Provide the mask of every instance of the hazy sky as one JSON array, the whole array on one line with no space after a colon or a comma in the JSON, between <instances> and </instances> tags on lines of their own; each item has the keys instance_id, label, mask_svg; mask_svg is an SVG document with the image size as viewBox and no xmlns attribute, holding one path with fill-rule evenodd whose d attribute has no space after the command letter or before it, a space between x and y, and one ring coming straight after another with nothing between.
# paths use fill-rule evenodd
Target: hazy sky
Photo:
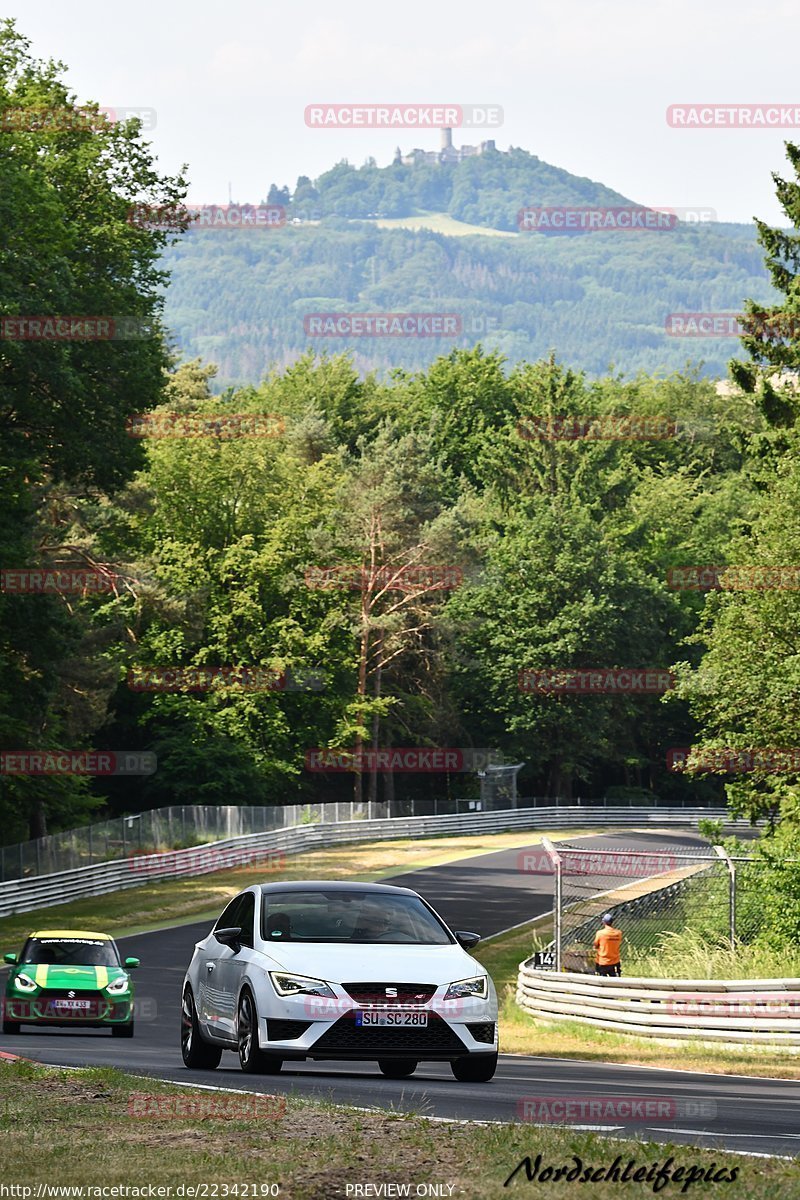
<instances>
[{"instance_id":1,"label":"hazy sky","mask_svg":"<svg viewBox=\"0 0 800 1200\"><path fill-rule=\"evenodd\" d=\"M787 170L782 143L800 132L754 129L680 130L667 127L666 106L683 102L800 104L791 50L800 40L800 5L779 0L761 8L743 0L549 0L463 0L456 5L434 0L282 4L253 0L245 4L221 0L140 0L135 4L65 4L63 0L7 0L2 9L32 41L36 56L61 58L69 67L67 79L81 101L155 108L158 123L150 136L164 172L188 162L192 203L225 203L231 181L234 201L245 203L262 200L271 181L293 186L299 174L317 175L344 157L356 165L373 155L381 166L390 161L395 146L436 148L439 136L434 132L313 129L304 124L304 107L315 102L431 102L502 105L505 123L492 133L499 147L520 146L573 173L599 180L642 204L712 208L721 220L779 219L770 172ZM473 131L455 131L456 144L480 140Z\"/></svg>"}]
</instances>

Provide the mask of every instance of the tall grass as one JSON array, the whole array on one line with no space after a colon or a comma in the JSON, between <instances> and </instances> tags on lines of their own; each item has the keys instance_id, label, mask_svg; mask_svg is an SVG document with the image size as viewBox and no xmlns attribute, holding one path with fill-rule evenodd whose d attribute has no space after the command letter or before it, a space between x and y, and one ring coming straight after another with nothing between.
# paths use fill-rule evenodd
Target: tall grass
<instances>
[{"instance_id":1,"label":"tall grass","mask_svg":"<svg viewBox=\"0 0 800 1200\"><path fill-rule=\"evenodd\" d=\"M642 950L632 948L623 955L623 969L626 976L648 976L658 978L709 979L741 979L800 978L800 947L776 949L756 944L739 944L733 952L728 941L720 939L710 939L698 931L689 929L682 932L665 932L654 947Z\"/></svg>"}]
</instances>

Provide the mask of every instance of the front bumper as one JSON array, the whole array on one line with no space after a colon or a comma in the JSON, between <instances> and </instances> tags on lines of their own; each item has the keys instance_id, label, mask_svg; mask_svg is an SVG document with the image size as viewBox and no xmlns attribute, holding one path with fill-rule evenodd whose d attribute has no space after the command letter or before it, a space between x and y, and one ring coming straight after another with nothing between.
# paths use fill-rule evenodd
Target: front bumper
<instances>
[{"instance_id":1,"label":"front bumper","mask_svg":"<svg viewBox=\"0 0 800 1200\"><path fill-rule=\"evenodd\" d=\"M74 999L88 1002L88 1006L77 1009L70 1008L63 991L42 989L34 997L6 996L3 1005L3 1020L23 1024L78 1027L99 1027L128 1024L134 1019L134 1004L132 996L111 1000L100 992L78 993Z\"/></svg>"},{"instance_id":2,"label":"front bumper","mask_svg":"<svg viewBox=\"0 0 800 1200\"><path fill-rule=\"evenodd\" d=\"M261 1049L287 1060L367 1060L399 1058L421 1061L449 1061L469 1055L497 1053L497 1004L493 994L486 998L444 1002L438 991L428 1003L418 1005L359 1003L343 991L334 1001L306 996L270 997L268 1006L259 1007L260 1015L266 1007L269 1015L259 1017L259 1041ZM369 1010L402 1013L427 1013L427 1026L361 1026L356 1024L356 1013Z\"/></svg>"}]
</instances>

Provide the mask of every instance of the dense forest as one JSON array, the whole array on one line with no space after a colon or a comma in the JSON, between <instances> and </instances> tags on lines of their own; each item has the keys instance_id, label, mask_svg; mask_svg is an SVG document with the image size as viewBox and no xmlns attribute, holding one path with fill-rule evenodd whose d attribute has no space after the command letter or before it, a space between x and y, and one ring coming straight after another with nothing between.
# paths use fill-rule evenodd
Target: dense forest
<instances>
[{"instance_id":1,"label":"dense forest","mask_svg":"<svg viewBox=\"0 0 800 1200\"><path fill-rule=\"evenodd\" d=\"M300 258L283 264L283 286L303 294L302 254L317 284L320 246L331 249L322 296L356 295L364 272L375 279L370 303L393 309L437 305L436 274L452 252L476 293L499 288L508 304L534 307L524 276L542 249L485 239L496 260L481 273L476 243L366 229L291 230L253 235L192 234L168 250L169 236L129 222L131 204L179 205L187 181L159 176L135 122L45 131L0 125L2 314L124 313L141 321L149 336L122 340L2 340L0 558L3 570L90 571L108 586L28 594L5 586L0 592L0 735L4 751L95 748L154 752L158 770L132 778L5 773L0 788L0 814L6 841L77 823L104 805L118 812L180 802L282 803L305 799L468 793L475 775L310 771L308 755L317 749L487 748L523 766L522 794L603 796L647 790L669 798L727 794L737 812L794 812L797 772L765 766L730 778L723 767L670 771L674 748L800 746L800 670L794 648L800 601L795 589L674 586L677 568L792 565L800 554L800 435L791 382L769 382L776 369L797 369L800 342L764 340L757 304L727 396L696 371L646 376L634 353L595 379L581 372L574 249L596 256L597 285L622 293L627 271L651 295L650 319L663 299L647 271L643 235L614 241L614 267L600 238L539 240L562 264L546 275L558 354L504 355L487 344L444 349L423 370L403 362L402 338L391 341L392 375L364 372L356 355L308 353L262 377L261 362L245 363L250 382L214 393L226 336L209 334L201 358L180 363L170 351L169 309L186 303L187 263L196 255L245 294L263 295L263 309L228 309L229 320L272 319L280 301L265 288L290 246ZM763 257L787 313L796 307L798 244L795 236L759 225L747 239L694 228L652 250L668 257L681 244L694 269L675 268L684 309L705 300L742 308ZM7 24L0 36L0 109L74 106L55 68L32 60L27 43ZM521 672L620 670L672 672L676 686L658 693L577 694L520 687ZM702 246L713 241L727 253L716 291L705 292ZM800 215L798 183L777 181L789 225ZM199 290L198 321L216 302ZM631 321L643 319L631 296Z\"/></svg>"},{"instance_id":2,"label":"dense forest","mask_svg":"<svg viewBox=\"0 0 800 1200\"><path fill-rule=\"evenodd\" d=\"M549 235L536 229L518 232L518 214L529 205L607 208L631 203L604 186L557 169L518 149L506 154L495 151L457 163L354 167L342 162L313 183L301 176L293 192L273 184L266 199L285 208L286 223L247 230L193 228L164 255L172 281L166 295L166 318L182 354L212 359L219 368L217 387L249 383L276 367L287 367L310 349L336 353L352 349L358 370L389 376L394 368L423 369L450 348L468 349L479 340L514 364L546 356L553 347L570 364L597 377L620 365L629 373L683 370L690 361L709 376L723 376L736 338L685 338L666 332L669 314L687 312L738 312L745 294L766 302L772 293L752 226L678 220L658 230L622 229ZM386 312L457 313L460 331L456 337L310 337L303 323L307 313ZM440 229L383 227L376 218L401 218L421 212L448 214ZM488 231L468 233L471 225Z\"/></svg>"}]
</instances>

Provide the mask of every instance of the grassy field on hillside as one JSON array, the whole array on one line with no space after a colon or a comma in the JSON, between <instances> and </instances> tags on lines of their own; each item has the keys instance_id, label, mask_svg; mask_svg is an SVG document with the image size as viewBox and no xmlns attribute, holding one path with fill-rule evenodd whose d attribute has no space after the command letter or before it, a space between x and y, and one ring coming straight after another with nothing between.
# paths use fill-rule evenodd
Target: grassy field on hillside
<instances>
[{"instance_id":1,"label":"grassy field on hillside","mask_svg":"<svg viewBox=\"0 0 800 1200\"><path fill-rule=\"evenodd\" d=\"M413 230L426 229L452 236L470 236L475 235L508 238L514 238L519 235L515 232L498 230L483 226L466 223L453 218L446 213L435 213L429 212L407 217L395 218L383 218L373 221L378 227L389 229L408 229Z\"/></svg>"}]
</instances>

